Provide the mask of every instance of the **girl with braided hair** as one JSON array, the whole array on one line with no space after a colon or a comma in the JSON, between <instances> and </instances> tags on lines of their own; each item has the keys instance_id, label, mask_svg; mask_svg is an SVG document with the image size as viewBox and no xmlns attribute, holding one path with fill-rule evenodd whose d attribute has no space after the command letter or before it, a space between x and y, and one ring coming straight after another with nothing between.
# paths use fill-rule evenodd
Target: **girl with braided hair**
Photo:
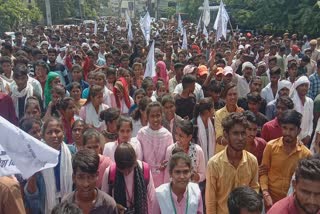
<instances>
[{"instance_id":1,"label":"girl with braided hair","mask_svg":"<svg viewBox=\"0 0 320 214\"><path fill-rule=\"evenodd\" d=\"M108 167L104 174L102 184L102 190L112 196L116 201L119 213L142 214L152 213L152 207L155 190L153 182L152 175L147 164L138 160L135 151L131 145L127 143L119 144L115 151L114 158L115 156L115 163Z\"/></svg>"}]
</instances>

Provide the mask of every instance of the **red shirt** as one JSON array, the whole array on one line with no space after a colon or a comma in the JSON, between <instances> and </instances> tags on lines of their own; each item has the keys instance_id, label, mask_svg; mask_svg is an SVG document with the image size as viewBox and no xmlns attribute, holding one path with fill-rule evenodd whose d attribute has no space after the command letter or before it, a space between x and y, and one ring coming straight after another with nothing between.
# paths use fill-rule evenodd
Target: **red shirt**
<instances>
[{"instance_id":1,"label":"red shirt","mask_svg":"<svg viewBox=\"0 0 320 214\"><path fill-rule=\"evenodd\" d=\"M15 108L13 104L13 102L10 96L4 93L0 92L0 116L1 116L13 124L17 126L18 124L18 119L15 112Z\"/></svg>"},{"instance_id":2,"label":"red shirt","mask_svg":"<svg viewBox=\"0 0 320 214\"><path fill-rule=\"evenodd\" d=\"M298 209L295 203L295 199L293 195L291 195L287 197L282 199L274 204L267 213L268 214L299 214ZM317 213L320 214L320 212Z\"/></svg>"},{"instance_id":3,"label":"red shirt","mask_svg":"<svg viewBox=\"0 0 320 214\"><path fill-rule=\"evenodd\" d=\"M269 142L271 140L276 139L280 137L282 137L282 130L277 118L274 119L264 124L262 128L261 137L267 142Z\"/></svg>"}]
</instances>

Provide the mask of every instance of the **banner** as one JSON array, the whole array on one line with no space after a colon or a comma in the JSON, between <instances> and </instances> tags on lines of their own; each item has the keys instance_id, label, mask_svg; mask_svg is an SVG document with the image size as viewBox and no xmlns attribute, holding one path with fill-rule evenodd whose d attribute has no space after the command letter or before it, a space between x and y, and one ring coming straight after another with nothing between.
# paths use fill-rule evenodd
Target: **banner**
<instances>
[{"instance_id":1,"label":"banner","mask_svg":"<svg viewBox=\"0 0 320 214\"><path fill-rule=\"evenodd\" d=\"M222 0L220 2L219 10L214 24L214 28L216 31L216 41L217 41L222 37L226 38L227 30L227 26L229 19L228 13L227 12L222 1Z\"/></svg>"},{"instance_id":2,"label":"banner","mask_svg":"<svg viewBox=\"0 0 320 214\"><path fill-rule=\"evenodd\" d=\"M4 176L16 174L20 172L25 180L37 172L45 169L54 167L58 163L58 159L59 151L54 149L42 142L29 135L0 116L0 134L1 138L0 145L0 176Z\"/></svg>"},{"instance_id":3,"label":"banner","mask_svg":"<svg viewBox=\"0 0 320 214\"><path fill-rule=\"evenodd\" d=\"M154 54L155 50L154 45L155 47L155 41L153 41L148 54L147 58L146 69L144 75L144 77L152 77L156 76L156 70L155 72L156 67Z\"/></svg>"}]
</instances>

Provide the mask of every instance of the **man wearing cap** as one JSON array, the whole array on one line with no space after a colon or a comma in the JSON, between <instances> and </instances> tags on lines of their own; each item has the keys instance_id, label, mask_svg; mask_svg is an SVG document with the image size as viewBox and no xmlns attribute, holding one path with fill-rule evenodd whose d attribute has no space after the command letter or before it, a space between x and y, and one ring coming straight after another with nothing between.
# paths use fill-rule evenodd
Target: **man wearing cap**
<instances>
[{"instance_id":1,"label":"man wearing cap","mask_svg":"<svg viewBox=\"0 0 320 214\"><path fill-rule=\"evenodd\" d=\"M237 85L237 87L239 98L245 97L250 91L250 89L249 84L253 75L255 68L251 62L244 62L242 65L242 73L243 73L240 77L240 75L235 73L234 76L234 81Z\"/></svg>"},{"instance_id":2,"label":"man wearing cap","mask_svg":"<svg viewBox=\"0 0 320 214\"><path fill-rule=\"evenodd\" d=\"M298 64L300 60L298 54L299 54L301 50L300 49L297 45L292 45L291 49L291 53L287 56L285 66L285 68L287 68L288 62L293 61L291 60L296 60L296 61Z\"/></svg>"},{"instance_id":3,"label":"man wearing cap","mask_svg":"<svg viewBox=\"0 0 320 214\"><path fill-rule=\"evenodd\" d=\"M312 52L311 59L315 61L319 60L320 58L320 52L316 49L317 45L317 40L314 39L310 41L310 48Z\"/></svg>"},{"instance_id":4,"label":"man wearing cap","mask_svg":"<svg viewBox=\"0 0 320 214\"><path fill-rule=\"evenodd\" d=\"M190 74L196 77L198 68L196 66L192 65L188 65L184 67L183 71L183 75ZM195 84L195 88L194 92L197 102L202 98L204 98L204 94L201 85L196 82ZM173 93L176 94L181 94L183 90L182 85L182 83L179 83L175 88Z\"/></svg>"}]
</instances>

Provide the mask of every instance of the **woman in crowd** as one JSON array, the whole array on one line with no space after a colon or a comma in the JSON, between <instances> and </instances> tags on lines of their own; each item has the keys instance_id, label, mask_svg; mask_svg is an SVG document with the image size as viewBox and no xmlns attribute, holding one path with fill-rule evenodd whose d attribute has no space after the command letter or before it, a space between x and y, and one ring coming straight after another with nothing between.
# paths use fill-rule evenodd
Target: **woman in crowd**
<instances>
[{"instance_id":1,"label":"woman in crowd","mask_svg":"<svg viewBox=\"0 0 320 214\"><path fill-rule=\"evenodd\" d=\"M106 110L105 110L100 113L100 120L104 121L105 125L106 128L102 131L102 133L105 139L104 143L112 142L116 140L117 140L118 136L117 129L117 121L120 115L120 110L116 108L110 108Z\"/></svg>"},{"instance_id":2,"label":"woman in crowd","mask_svg":"<svg viewBox=\"0 0 320 214\"><path fill-rule=\"evenodd\" d=\"M119 116L121 117L117 120L117 126L118 138L116 141L105 144L104 148L103 155L111 158L112 161L115 161L114 156L115 151L117 146L122 143L129 143L134 148L138 160L142 160L142 151L140 143L134 136L132 139L132 132L133 128L132 121L131 119L123 116Z\"/></svg>"},{"instance_id":3,"label":"woman in crowd","mask_svg":"<svg viewBox=\"0 0 320 214\"><path fill-rule=\"evenodd\" d=\"M96 182L97 187L100 188L101 188L102 183L102 179L106 168L110 166L112 162L112 160L108 157L100 154L101 152L101 144L100 140L101 138L100 134L97 130L93 129L87 129L83 134L83 140L82 140L84 149L85 148L88 149L95 151L96 154L99 155L99 160L98 174L98 178Z\"/></svg>"},{"instance_id":4,"label":"woman in crowd","mask_svg":"<svg viewBox=\"0 0 320 214\"><path fill-rule=\"evenodd\" d=\"M64 196L72 191L72 171L71 154L69 150L67 145L63 141L63 125L60 120L54 118L50 118L46 120L43 126L42 133L42 138L46 144L54 149L58 150L60 154L59 157L58 164L53 168L45 169L29 178L24 190L27 204L30 206L32 213L50 213L54 206L59 203Z\"/></svg>"},{"instance_id":5,"label":"woman in crowd","mask_svg":"<svg viewBox=\"0 0 320 214\"><path fill-rule=\"evenodd\" d=\"M186 153L189 157L191 160L192 170L191 181L197 183L201 182L205 180L205 174L206 164L204 154L202 148L198 145L192 142L194 128L192 122L187 120L182 120L177 123L176 134L176 138L177 142L176 143L169 146L166 153L166 158L164 159L168 160L171 158L173 150L176 148L180 148L182 152ZM165 173L165 182L169 182L170 175L168 170L166 170Z\"/></svg>"},{"instance_id":6,"label":"woman in crowd","mask_svg":"<svg viewBox=\"0 0 320 214\"><path fill-rule=\"evenodd\" d=\"M215 132L212 119L214 109L212 101L208 98L202 98L196 105L194 111L194 120L196 121L193 123L197 125L196 132L197 144L200 145L203 151L205 159L205 163L207 163L210 158L215 154Z\"/></svg>"},{"instance_id":7,"label":"woman in crowd","mask_svg":"<svg viewBox=\"0 0 320 214\"><path fill-rule=\"evenodd\" d=\"M87 125L91 125L92 126L98 130L101 131L105 129L105 125L104 122L101 122L99 117L101 112L109 108L109 106L103 103L103 88L97 85L92 85L94 86L90 87L89 96L86 102L81 108L80 113L80 117L85 121Z\"/></svg>"},{"instance_id":8,"label":"woman in crowd","mask_svg":"<svg viewBox=\"0 0 320 214\"><path fill-rule=\"evenodd\" d=\"M156 214L176 213L193 214L203 214L203 204L200 190L198 184L191 182L190 181L192 174L192 162L188 155L183 152L177 152L170 158L169 165L169 173L171 178L171 182L163 184L156 189L156 196L154 201L153 212L151 213Z\"/></svg>"},{"instance_id":9,"label":"woman in crowd","mask_svg":"<svg viewBox=\"0 0 320 214\"><path fill-rule=\"evenodd\" d=\"M52 95L51 90L57 85L61 85L61 82L59 74L55 72L49 72L47 78L47 80L45 84L44 93L44 99L45 107L47 108L52 99Z\"/></svg>"},{"instance_id":10,"label":"woman in crowd","mask_svg":"<svg viewBox=\"0 0 320 214\"><path fill-rule=\"evenodd\" d=\"M26 99L25 107L25 111L24 115L27 117L29 117L36 118L40 120L41 118L41 109L40 104L38 98L31 96Z\"/></svg>"},{"instance_id":11,"label":"woman in crowd","mask_svg":"<svg viewBox=\"0 0 320 214\"><path fill-rule=\"evenodd\" d=\"M142 127L147 126L148 122L146 111L147 105L152 102L150 98L148 97L143 97L140 102L139 101L138 107L132 114L132 120L133 118L132 124L133 122L133 127L132 136L135 137L136 137L138 132Z\"/></svg>"},{"instance_id":12,"label":"woman in crowd","mask_svg":"<svg viewBox=\"0 0 320 214\"><path fill-rule=\"evenodd\" d=\"M71 96L74 100L76 108L76 115L79 115L79 112L82 106L85 104L86 100L81 98L82 90L80 83L76 82L72 82L70 86L70 98Z\"/></svg>"},{"instance_id":13,"label":"woman in crowd","mask_svg":"<svg viewBox=\"0 0 320 214\"><path fill-rule=\"evenodd\" d=\"M102 87L103 95L103 103L109 106L110 107L116 107L116 105L115 96L113 92L108 89L106 85L107 83L106 77L104 73L102 72L96 72L95 75L95 85Z\"/></svg>"},{"instance_id":14,"label":"woman in crowd","mask_svg":"<svg viewBox=\"0 0 320 214\"><path fill-rule=\"evenodd\" d=\"M115 83L113 91L114 95L115 95L116 105L120 110L121 114L127 115L129 111L130 108L134 103L133 99L129 96L128 85L128 84L124 77L120 77Z\"/></svg>"},{"instance_id":15,"label":"woman in crowd","mask_svg":"<svg viewBox=\"0 0 320 214\"><path fill-rule=\"evenodd\" d=\"M172 135L167 129L162 126L162 115L163 113L161 104L158 102L151 102L147 107L147 111L148 125L140 129L137 135L137 138L141 144L142 149L143 153L143 160L150 165L151 170L154 180L155 187L160 186L164 181L164 171L166 167L168 160L165 160L165 154L167 149L173 142Z\"/></svg>"},{"instance_id":16,"label":"woman in crowd","mask_svg":"<svg viewBox=\"0 0 320 214\"><path fill-rule=\"evenodd\" d=\"M119 144L115 151L115 164L112 164L105 172L103 179L102 186L102 190L110 195L114 198L116 202L118 207L119 213L124 213L125 209L127 213L137 213L142 214L153 213L152 207L154 196L154 186L152 176L148 164L141 161L137 160L136 152L130 144L126 143L121 143L123 144Z\"/></svg>"},{"instance_id":17,"label":"woman in crowd","mask_svg":"<svg viewBox=\"0 0 320 214\"><path fill-rule=\"evenodd\" d=\"M82 138L83 134L87 127L86 128L86 124L83 120L79 119L73 123L71 128L72 132L72 134L73 144L69 146L69 148L72 154L76 154L75 153L83 148Z\"/></svg>"},{"instance_id":18,"label":"woman in crowd","mask_svg":"<svg viewBox=\"0 0 320 214\"><path fill-rule=\"evenodd\" d=\"M72 134L72 128L71 128L75 120L75 117L74 119L76 109L74 99L70 97L66 97L59 101L58 105L58 109L60 113L62 122L64 127L65 138L65 142L68 144L72 144L73 143Z\"/></svg>"}]
</instances>

